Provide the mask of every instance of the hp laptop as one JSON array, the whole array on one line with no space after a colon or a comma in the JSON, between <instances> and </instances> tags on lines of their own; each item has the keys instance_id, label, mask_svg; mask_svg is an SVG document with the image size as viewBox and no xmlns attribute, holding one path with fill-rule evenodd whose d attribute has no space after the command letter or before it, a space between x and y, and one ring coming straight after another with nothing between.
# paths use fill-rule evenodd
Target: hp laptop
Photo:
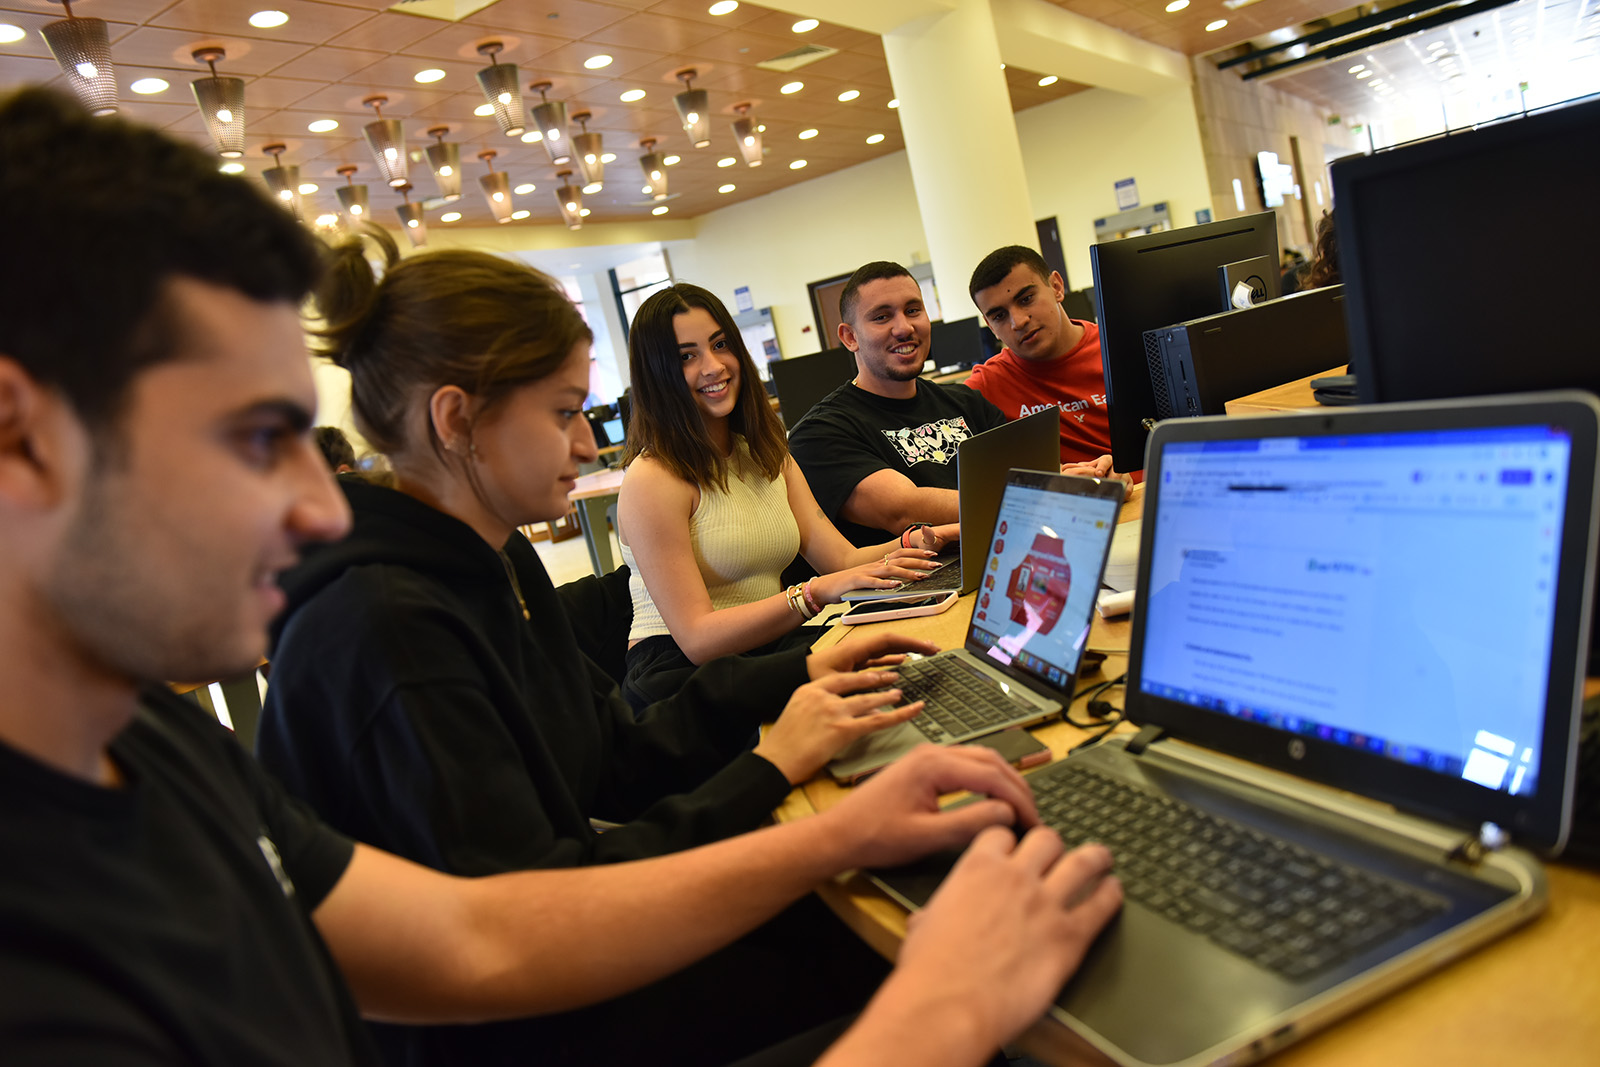
<instances>
[{"instance_id":1,"label":"hp laptop","mask_svg":"<svg viewBox=\"0 0 1600 1067\"><path fill-rule=\"evenodd\" d=\"M1545 907L1545 878L1527 849L1556 852L1567 835L1595 543L1597 399L1575 392L1341 410L1338 414L1161 422L1150 441L1140 566L1128 671L1127 718L1142 728L1030 775L1042 814L1071 844L1100 839L1115 853L1128 901L1051 1009L1057 1018L1121 1064L1230 1064L1259 1058L1531 918ZM879 883L910 906L925 902L941 872L927 866L882 873Z\"/></svg>"},{"instance_id":2,"label":"hp laptop","mask_svg":"<svg viewBox=\"0 0 1600 1067\"><path fill-rule=\"evenodd\" d=\"M1007 423L959 442L957 453L958 496L962 541L936 558L942 565L922 579L887 588L851 590L842 596L845 602L922 597L954 588L964 595L976 589L983 573L987 548L1009 469L1054 470L1059 468L1059 408L1051 408Z\"/></svg>"},{"instance_id":3,"label":"hp laptop","mask_svg":"<svg viewBox=\"0 0 1600 1067\"><path fill-rule=\"evenodd\" d=\"M1060 712L1072 695L1123 494L1121 482L1012 469L1005 484L963 648L908 661L898 669L906 701L928 700L928 707L913 720L870 735L844 750L828 768L841 781L852 781L878 769L923 742L954 744L1014 726L1032 725Z\"/></svg>"}]
</instances>

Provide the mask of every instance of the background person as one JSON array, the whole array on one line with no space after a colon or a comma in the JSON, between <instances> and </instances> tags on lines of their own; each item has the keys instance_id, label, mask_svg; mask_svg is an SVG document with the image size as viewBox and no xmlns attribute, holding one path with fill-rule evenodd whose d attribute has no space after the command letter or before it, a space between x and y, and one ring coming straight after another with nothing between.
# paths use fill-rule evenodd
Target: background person
<instances>
[{"instance_id":1,"label":"background person","mask_svg":"<svg viewBox=\"0 0 1600 1067\"><path fill-rule=\"evenodd\" d=\"M896 540L855 548L827 520L785 444L782 426L767 401L756 368L725 305L706 289L681 283L653 294L640 308L630 328L630 377L634 393L625 478L618 505L619 533L634 605L625 692L637 708L676 692L696 668L717 656L809 645L822 631L801 624L851 589L886 587L924 574L937 550L960 534L958 526L922 527ZM783 588L780 576L798 553L820 573L799 585Z\"/></svg>"}]
</instances>

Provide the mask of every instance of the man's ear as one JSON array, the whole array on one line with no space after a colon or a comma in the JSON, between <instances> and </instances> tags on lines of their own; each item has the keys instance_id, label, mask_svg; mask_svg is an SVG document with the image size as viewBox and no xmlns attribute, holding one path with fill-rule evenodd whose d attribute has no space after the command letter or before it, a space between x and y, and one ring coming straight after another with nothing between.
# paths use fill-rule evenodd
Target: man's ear
<instances>
[{"instance_id":1,"label":"man's ear","mask_svg":"<svg viewBox=\"0 0 1600 1067\"><path fill-rule=\"evenodd\" d=\"M452 385L438 387L429 400L429 416L435 436L446 451L465 458L469 452L471 444L471 426L475 408L474 398L462 388Z\"/></svg>"},{"instance_id":2,"label":"man's ear","mask_svg":"<svg viewBox=\"0 0 1600 1067\"><path fill-rule=\"evenodd\" d=\"M853 326L847 322L841 322L837 328L838 339L843 346L853 352L857 351L859 346Z\"/></svg>"},{"instance_id":3,"label":"man's ear","mask_svg":"<svg viewBox=\"0 0 1600 1067\"><path fill-rule=\"evenodd\" d=\"M60 396L42 386L16 361L0 354L0 502L9 507L47 508L60 499L68 444L62 437L77 420Z\"/></svg>"},{"instance_id":4,"label":"man's ear","mask_svg":"<svg viewBox=\"0 0 1600 1067\"><path fill-rule=\"evenodd\" d=\"M1059 272L1052 270L1049 279L1049 283L1054 294L1055 302L1059 304L1063 301L1066 292L1064 280Z\"/></svg>"}]
</instances>

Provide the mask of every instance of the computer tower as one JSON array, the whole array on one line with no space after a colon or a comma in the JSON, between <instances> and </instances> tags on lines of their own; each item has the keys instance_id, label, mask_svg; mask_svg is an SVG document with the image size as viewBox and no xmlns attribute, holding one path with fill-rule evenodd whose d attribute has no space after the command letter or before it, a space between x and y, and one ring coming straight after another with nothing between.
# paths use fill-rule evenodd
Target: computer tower
<instances>
[{"instance_id":1,"label":"computer tower","mask_svg":"<svg viewBox=\"0 0 1600 1067\"><path fill-rule=\"evenodd\" d=\"M1343 286L1328 286L1146 332L1144 343L1159 418L1224 414L1226 401L1347 364L1349 358L1344 313Z\"/></svg>"}]
</instances>

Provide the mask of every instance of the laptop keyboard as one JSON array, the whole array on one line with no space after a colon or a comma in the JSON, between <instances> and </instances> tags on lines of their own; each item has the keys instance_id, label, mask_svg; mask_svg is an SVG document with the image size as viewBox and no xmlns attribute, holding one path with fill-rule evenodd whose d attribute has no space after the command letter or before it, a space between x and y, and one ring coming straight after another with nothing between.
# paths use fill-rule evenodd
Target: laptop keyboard
<instances>
[{"instance_id":1,"label":"laptop keyboard","mask_svg":"<svg viewBox=\"0 0 1600 1067\"><path fill-rule=\"evenodd\" d=\"M998 684L952 657L933 660L910 660L896 668L900 675L899 687L906 703L924 700L928 706L909 722L932 741L946 743L953 739L994 731L1027 716L1026 707L1002 691Z\"/></svg>"},{"instance_id":2,"label":"laptop keyboard","mask_svg":"<svg viewBox=\"0 0 1600 1067\"><path fill-rule=\"evenodd\" d=\"M1307 979L1445 911L1443 900L1128 783L1069 762L1031 778L1042 819L1060 833L1069 847L1096 840L1111 848L1126 895L1220 945L1290 979Z\"/></svg>"}]
</instances>

